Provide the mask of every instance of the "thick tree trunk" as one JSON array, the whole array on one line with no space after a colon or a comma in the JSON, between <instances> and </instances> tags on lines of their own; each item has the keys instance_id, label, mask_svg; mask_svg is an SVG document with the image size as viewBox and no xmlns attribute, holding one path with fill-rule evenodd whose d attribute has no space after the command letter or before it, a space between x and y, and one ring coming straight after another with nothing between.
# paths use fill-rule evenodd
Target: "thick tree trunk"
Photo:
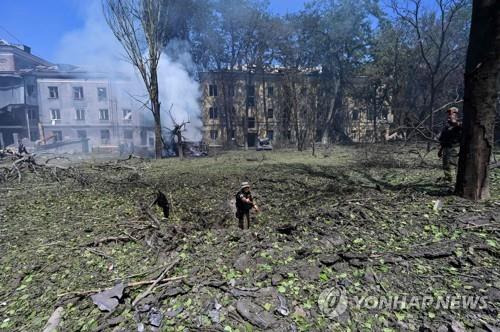
<instances>
[{"instance_id":1,"label":"thick tree trunk","mask_svg":"<svg viewBox=\"0 0 500 332\"><path fill-rule=\"evenodd\" d=\"M162 135L161 121L160 110L160 106L159 102L153 102L152 104L154 120L155 132L155 158L158 159L162 158L162 152L163 148Z\"/></svg>"},{"instance_id":2,"label":"thick tree trunk","mask_svg":"<svg viewBox=\"0 0 500 332\"><path fill-rule=\"evenodd\" d=\"M179 159L181 159L181 161L184 157L183 145L182 138L182 133L180 128L176 133L177 139L177 146Z\"/></svg>"},{"instance_id":3,"label":"thick tree trunk","mask_svg":"<svg viewBox=\"0 0 500 332\"><path fill-rule=\"evenodd\" d=\"M500 62L500 2L496 0L474 0L471 30L467 57L465 79L464 112L463 136L461 144L457 181L455 190L457 194L465 198L476 200L484 199L489 197L489 165L494 139L494 126L496 109L497 89L497 79Z\"/></svg>"},{"instance_id":4,"label":"thick tree trunk","mask_svg":"<svg viewBox=\"0 0 500 332\"><path fill-rule=\"evenodd\" d=\"M158 159L162 158L163 144L162 133L161 118L161 114L159 96L158 80L157 73L157 66L151 66L150 79L149 95L151 102L152 111L154 119L155 133L155 158Z\"/></svg>"}]
</instances>

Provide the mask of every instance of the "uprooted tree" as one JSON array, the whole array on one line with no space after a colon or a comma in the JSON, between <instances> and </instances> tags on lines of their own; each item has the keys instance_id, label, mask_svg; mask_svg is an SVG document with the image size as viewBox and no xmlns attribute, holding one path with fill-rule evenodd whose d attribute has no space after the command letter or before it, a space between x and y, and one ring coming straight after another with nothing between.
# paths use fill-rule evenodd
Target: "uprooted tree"
<instances>
[{"instance_id":1,"label":"uprooted tree","mask_svg":"<svg viewBox=\"0 0 500 332\"><path fill-rule=\"evenodd\" d=\"M456 186L456 193L462 197L474 200L489 198L489 166L494 140L494 130L497 95L497 78L500 67L500 2L496 0L475 0L473 4L473 12L469 46L467 56L465 79L464 112L464 134L461 145Z\"/></svg>"},{"instance_id":2,"label":"uprooted tree","mask_svg":"<svg viewBox=\"0 0 500 332\"><path fill-rule=\"evenodd\" d=\"M168 10L173 0L102 0L104 15L110 28L124 49L128 59L138 71L145 85L149 97L150 109L153 115L155 128L155 158L161 158L163 149L159 93L158 78L158 67L160 58L168 40Z\"/></svg>"}]
</instances>

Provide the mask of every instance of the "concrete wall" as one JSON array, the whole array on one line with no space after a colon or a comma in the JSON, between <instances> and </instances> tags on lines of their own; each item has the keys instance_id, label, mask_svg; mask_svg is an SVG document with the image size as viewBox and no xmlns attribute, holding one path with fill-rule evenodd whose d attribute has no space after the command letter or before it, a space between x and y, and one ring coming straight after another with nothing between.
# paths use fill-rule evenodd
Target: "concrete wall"
<instances>
[{"instance_id":1,"label":"concrete wall","mask_svg":"<svg viewBox=\"0 0 500 332\"><path fill-rule=\"evenodd\" d=\"M15 69L14 54L10 52L0 50L0 72L5 71L15 71Z\"/></svg>"}]
</instances>

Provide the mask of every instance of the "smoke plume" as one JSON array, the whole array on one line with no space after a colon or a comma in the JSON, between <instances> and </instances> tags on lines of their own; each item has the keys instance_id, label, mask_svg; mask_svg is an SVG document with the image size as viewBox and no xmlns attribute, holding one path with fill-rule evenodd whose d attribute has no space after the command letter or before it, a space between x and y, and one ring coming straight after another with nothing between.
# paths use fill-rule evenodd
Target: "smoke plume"
<instances>
[{"instance_id":1,"label":"smoke plume","mask_svg":"<svg viewBox=\"0 0 500 332\"><path fill-rule=\"evenodd\" d=\"M112 78L119 79L126 77L130 80L130 91L124 91L145 102L148 100L144 84L135 69L127 60L122 47L115 37L105 21L102 11L101 2L97 0L81 2L81 14L85 22L81 28L67 33L62 37L57 49L55 63L65 63L80 66L91 71L105 73ZM200 130L201 126L199 99L201 95L199 84L188 74L195 71L195 67L185 41L174 41L170 42L160 60L158 71L160 96L162 115L162 125L171 129L172 122L167 110L171 109L171 113L177 124L188 120L186 138L197 141L201 138ZM151 112L143 107L141 111L147 119L152 119Z\"/></svg>"}]
</instances>

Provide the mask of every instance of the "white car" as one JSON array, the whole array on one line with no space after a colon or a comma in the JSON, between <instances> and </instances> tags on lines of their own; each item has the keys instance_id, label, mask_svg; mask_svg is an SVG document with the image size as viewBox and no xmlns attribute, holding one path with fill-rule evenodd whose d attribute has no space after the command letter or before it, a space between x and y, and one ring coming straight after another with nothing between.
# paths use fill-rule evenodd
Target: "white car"
<instances>
[{"instance_id":1,"label":"white car","mask_svg":"<svg viewBox=\"0 0 500 332\"><path fill-rule=\"evenodd\" d=\"M269 150L273 150L270 140L271 139L266 138L264 139L260 139L259 137L258 142L256 148L257 151Z\"/></svg>"}]
</instances>

